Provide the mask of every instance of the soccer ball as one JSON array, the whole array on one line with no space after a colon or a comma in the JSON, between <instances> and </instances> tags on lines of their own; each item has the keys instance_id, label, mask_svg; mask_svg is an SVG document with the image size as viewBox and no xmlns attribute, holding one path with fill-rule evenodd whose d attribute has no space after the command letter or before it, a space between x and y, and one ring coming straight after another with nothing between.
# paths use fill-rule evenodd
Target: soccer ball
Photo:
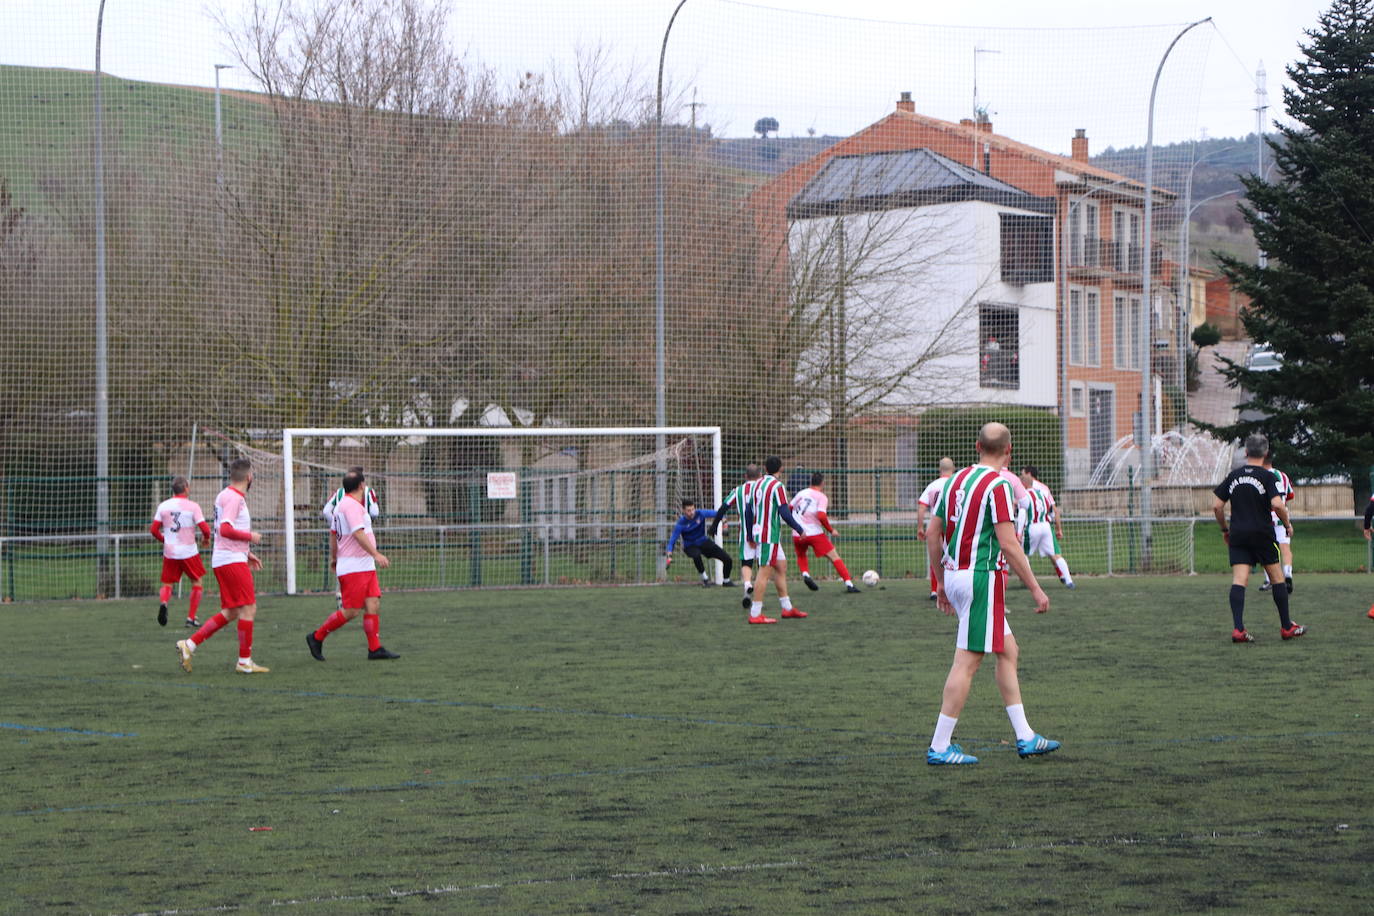
<instances>
[{"instance_id":1,"label":"soccer ball","mask_svg":"<svg viewBox=\"0 0 1374 916\"><path fill-rule=\"evenodd\" d=\"M880 580L879 574L875 571L870 569L864 572L861 577L862 582L867 586L872 587L876 586Z\"/></svg>"}]
</instances>

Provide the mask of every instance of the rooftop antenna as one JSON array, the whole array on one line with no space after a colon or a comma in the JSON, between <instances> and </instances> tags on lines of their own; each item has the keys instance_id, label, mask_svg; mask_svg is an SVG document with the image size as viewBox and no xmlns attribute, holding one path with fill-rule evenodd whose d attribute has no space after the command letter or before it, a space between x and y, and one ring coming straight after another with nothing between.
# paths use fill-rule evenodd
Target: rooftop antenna
<instances>
[{"instance_id":1,"label":"rooftop antenna","mask_svg":"<svg viewBox=\"0 0 1374 916\"><path fill-rule=\"evenodd\" d=\"M980 54L1000 54L1001 52L997 50L982 48L975 44L973 51L973 109L974 135L972 143L972 153L971 166L978 169L978 127L987 117L986 112L980 104L977 75L978 71L978 58Z\"/></svg>"},{"instance_id":2,"label":"rooftop antenna","mask_svg":"<svg viewBox=\"0 0 1374 916\"><path fill-rule=\"evenodd\" d=\"M1256 83L1256 149L1257 157L1256 176L1263 180L1265 172L1264 167L1264 125L1267 108L1267 75L1261 59L1255 75ZM1262 249L1258 251L1257 264L1261 269L1267 266L1267 255Z\"/></svg>"}]
</instances>

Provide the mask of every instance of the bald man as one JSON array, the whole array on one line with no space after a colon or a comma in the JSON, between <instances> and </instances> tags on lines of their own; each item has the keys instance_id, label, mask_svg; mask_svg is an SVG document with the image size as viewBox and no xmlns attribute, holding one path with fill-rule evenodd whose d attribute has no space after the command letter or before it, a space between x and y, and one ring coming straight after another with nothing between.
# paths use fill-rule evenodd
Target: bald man
<instances>
[{"instance_id":1,"label":"bald man","mask_svg":"<svg viewBox=\"0 0 1374 916\"><path fill-rule=\"evenodd\" d=\"M929 484L918 499L917 537L921 542L925 540L929 514L934 508L948 480L954 472L954 461L949 457L942 457L938 464L938 477ZM930 593L929 600L937 600L937 581L934 568L932 565L929 570Z\"/></svg>"}]
</instances>

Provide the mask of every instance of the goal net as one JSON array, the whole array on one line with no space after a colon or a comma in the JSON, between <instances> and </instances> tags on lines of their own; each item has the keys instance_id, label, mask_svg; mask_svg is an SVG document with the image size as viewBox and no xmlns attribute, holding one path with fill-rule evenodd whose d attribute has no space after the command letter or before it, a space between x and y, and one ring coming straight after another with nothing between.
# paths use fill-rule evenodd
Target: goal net
<instances>
[{"instance_id":1,"label":"goal net","mask_svg":"<svg viewBox=\"0 0 1374 916\"><path fill-rule=\"evenodd\" d=\"M254 461L258 505L281 495L276 508L281 536L270 552L280 551L281 586L288 594L335 590L329 563L329 526L322 512L349 469L361 466L381 508L374 524L379 547L393 562L386 575L388 588L422 589L572 583L631 583L657 579L664 544L681 500L690 499L703 506L717 506L722 496L720 430L711 426L670 428L395 428L284 429L279 444L233 442L233 449Z\"/></svg>"}]
</instances>

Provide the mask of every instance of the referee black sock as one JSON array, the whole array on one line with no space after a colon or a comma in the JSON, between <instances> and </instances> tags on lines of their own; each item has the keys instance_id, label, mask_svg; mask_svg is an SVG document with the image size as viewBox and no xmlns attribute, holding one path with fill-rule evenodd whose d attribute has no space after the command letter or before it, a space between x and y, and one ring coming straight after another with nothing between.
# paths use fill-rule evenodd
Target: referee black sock
<instances>
[{"instance_id":1,"label":"referee black sock","mask_svg":"<svg viewBox=\"0 0 1374 916\"><path fill-rule=\"evenodd\" d=\"M1288 588L1284 587L1279 587L1277 584L1271 591L1272 596L1279 613L1283 629L1289 629L1293 626L1290 616Z\"/></svg>"},{"instance_id":2,"label":"referee black sock","mask_svg":"<svg viewBox=\"0 0 1374 916\"><path fill-rule=\"evenodd\" d=\"M1229 597L1235 630L1244 630L1243 619L1243 614L1246 590L1244 586L1233 584L1230 590Z\"/></svg>"}]
</instances>

